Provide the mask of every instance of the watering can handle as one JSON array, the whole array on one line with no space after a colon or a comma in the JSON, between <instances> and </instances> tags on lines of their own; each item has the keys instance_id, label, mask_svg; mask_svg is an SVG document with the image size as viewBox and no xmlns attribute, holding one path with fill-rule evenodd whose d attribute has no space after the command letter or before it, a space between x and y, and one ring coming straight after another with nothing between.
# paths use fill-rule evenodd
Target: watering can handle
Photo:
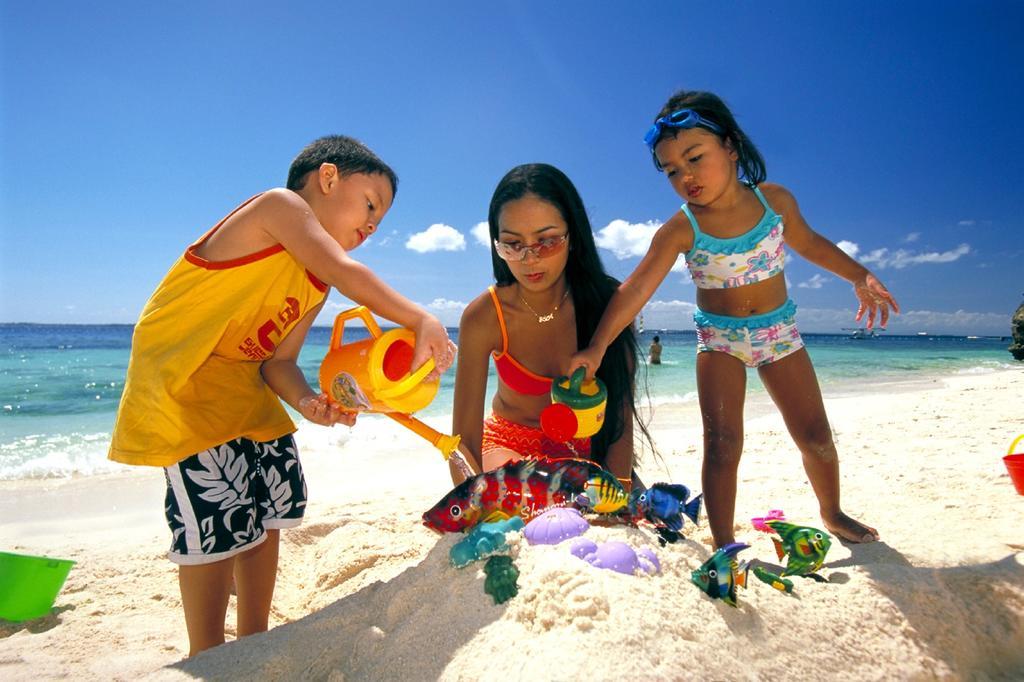
<instances>
[{"instance_id":1,"label":"watering can handle","mask_svg":"<svg viewBox=\"0 0 1024 682\"><path fill-rule=\"evenodd\" d=\"M1024 438L1024 434L1021 434L1013 441L1008 451L1008 455L1014 454L1014 450L1018 443Z\"/></svg>"},{"instance_id":2,"label":"watering can handle","mask_svg":"<svg viewBox=\"0 0 1024 682\"><path fill-rule=\"evenodd\" d=\"M436 367L433 358L429 358L421 367L393 385L385 388L379 389L376 393L379 398L386 399L405 394L423 382L424 378Z\"/></svg>"},{"instance_id":3,"label":"watering can handle","mask_svg":"<svg viewBox=\"0 0 1024 682\"><path fill-rule=\"evenodd\" d=\"M358 306L339 313L335 320L330 343L329 350L333 350L340 347L344 331L344 322L348 320L358 318L362 320L373 338L378 338L382 333L380 328L370 311L364 306Z\"/></svg>"},{"instance_id":4,"label":"watering can handle","mask_svg":"<svg viewBox=\"0 0 1024 682\"><path fill-rule=\"evenodd\" d=\"M579 393L586 374L586 366L579 366L572 374L570 378L570 390L574 393Z\"/></svg>"}]
</instances>

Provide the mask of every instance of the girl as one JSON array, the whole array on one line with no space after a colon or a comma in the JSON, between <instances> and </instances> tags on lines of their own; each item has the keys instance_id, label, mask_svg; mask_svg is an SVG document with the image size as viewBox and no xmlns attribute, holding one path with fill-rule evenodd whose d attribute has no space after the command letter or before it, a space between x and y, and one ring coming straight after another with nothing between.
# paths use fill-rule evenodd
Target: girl
<instances>
[{"instance_id":1,"label":"girl","mask_svg":"<svg viewBox=\"0 0 1024 682\"><path fill-rule=\"evenodd\" d=\"M794 321L796 305L788 298L783 270L786 245L812 262L851 282L860 304L856 318L858 322L867 311L867 327L872 328L877 314L884 328L891 308L898 313L897 302L875 276L806 224L791 193L780 185L767 183L764 161L717 95L683 90L669 99L645 137L656 167L665 173L673 189L685 200L681 210L658 230L645 257L615 294L588 348L573 357L568 367L597 367L610 339L637 314L683 253L697 290L697 383L704 430L703 486L708 517L716 547L732 542L738 464L743 446L743 412L747 367L756 368L802 454L804 467L817 497L823 521L830 532L853 542L876 541L878 532L846 515L840 505L838 459L814 370Z\"/></svg>"},{"instance_id":2,"label":"girl","mask_svg":"<svg viewBox=\"0 0 1024 682\"><path fill-rule=\"evenodd\" d=\"M638 347L633 331L624 324L603 345L608 351L597 372L608 388L607 414L602 430L591 439L574 440L568 445L548 439L539 427L540 412L549 404L552 378L582 344L588 343L618 282L607 275L597 253L589 220L578 192L564 173L547 164L530 164L513 168L499 183L491 200L488 219L492 243L491 256L496 284L469 304L461 318L452 432L461 434L479 469L486 471L523 456L576 457L591 458L611 472L629 491L633 466L634 371ZM484 421L484 402L490 357L494 360L499 385L492 399L492 414Z\"/></svg>"}]
</instances>

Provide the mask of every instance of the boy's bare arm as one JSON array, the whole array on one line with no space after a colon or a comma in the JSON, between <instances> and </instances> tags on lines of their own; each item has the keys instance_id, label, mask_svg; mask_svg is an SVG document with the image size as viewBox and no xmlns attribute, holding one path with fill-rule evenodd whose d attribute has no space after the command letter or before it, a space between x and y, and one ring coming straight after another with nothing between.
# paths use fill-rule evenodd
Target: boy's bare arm
<instances>
[{"instance_id":1,"label":"boy's bare arm","mask_svg":"<svg viewBox=\"0 0 1024 682\"><path fill-rule=\"evenodd\" d=\"M261 373L268 386L279 396L308 420L321 425L332 425L339 422L352 426L355 422L356 413L343 412L323 394L311 387L297 364L298 354L313 322L323 306L322 302L307 313L277 347L273 356L261 364Z\"/></svg>"},{"instance_id":2,"label":"boy's bare arm","mask_svg":"<svg viewBox=\"0 0 1024 682\"><path fill-rule=\"evenodd\" d=\"M386 284L367 267L352 258L324 229L307 203L298 195L288 190L275 189L264 193L259 209L259 226L318 278L337 289L344 296L371 309L377 314L402 326L415 329L427 314L424 310Z\"/></svg>"}]
</instances>

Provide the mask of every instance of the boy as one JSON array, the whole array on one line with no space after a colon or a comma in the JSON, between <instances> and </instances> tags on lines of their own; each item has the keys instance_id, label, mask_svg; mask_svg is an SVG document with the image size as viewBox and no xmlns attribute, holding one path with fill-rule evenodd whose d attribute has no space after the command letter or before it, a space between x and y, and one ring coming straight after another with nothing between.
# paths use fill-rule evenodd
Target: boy
<instances>
[{"instance_id":1,"label":"boy","mask_svg":"<svg viewBox=\"0 0 1024 682\"><path fill-rule=\"evenodd\" d=\"M323 425L354 424L355 414L345 414L309 386L296 363L300 348L332 285L350 299L417 333L413 368L432 357L439 372L451 365L454 349L441 322L392 289L346 253L370 237L391 205L398 184L394 171L360 142L340 135L313 141L291 164L286 189L271 189L245 202L184 252L149 300L135 328L127 378L112 437L109 458L127 464L164 466L167 488L165 511L173 536L169 558L177 564L191 655L224 642L224 624L232 579L237 589L238 637L266 630L277 570L279 529L300 524L305 506L305 484L292 435L296 428L279 401L284 400L308 420Z\"/></svg>"}]
</instances>

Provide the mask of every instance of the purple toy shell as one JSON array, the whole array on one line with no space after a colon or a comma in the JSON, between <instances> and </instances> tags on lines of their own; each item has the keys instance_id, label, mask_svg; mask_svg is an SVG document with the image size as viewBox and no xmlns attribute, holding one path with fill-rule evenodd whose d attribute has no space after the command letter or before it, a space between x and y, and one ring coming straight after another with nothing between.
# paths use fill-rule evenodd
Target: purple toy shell
<instances>
[{"instance_id":1,"label":"purple toy shell","mask_svg":"<svg viewBox=\"0 0 1024 682\"><path fill-rule=\"evenodd\" d=\"M588 556L594 555L596 552L598 547L596 543L586 538L578 538L572 542L570 549L570 553L579 558L586 560Z\"/></svg>"},{"instance_id":2,"label":"purple toy shell","mask_svg":"<svg viewBox=\"0 0 1024 682\"><path fill-rule=\"evenodd\" d=\"M641 568L649 574L660 573L661 568L660 563L654 551L647 547L643 547L636 552Z\"/></svg>"},{"instance_id":3,"label":"purple toy shell","mask_svg":"<svg viewBox=\"0 0 1024 682\"><path fill-rule=\"evenodd\" d=\"M638 567L637 553L627 544L619 541L608 541L599 546L594 556L584 559L596 567L614 570L621 573L632 575Z\"/></svg>"},{"instance_id":4,"label":"purple toy shell","mask_svg":"<svg viewBox=\"0 0 1024 682\"><path fill-rule=\"evenodd\" d=\"M523 531L525 537L531 545L540 544L557 544L569 538L577 537L583 533L589 528L589 524L575 508L557 507L548 510L531 520L525 527Z\"/></svg>"}]
</instances>

